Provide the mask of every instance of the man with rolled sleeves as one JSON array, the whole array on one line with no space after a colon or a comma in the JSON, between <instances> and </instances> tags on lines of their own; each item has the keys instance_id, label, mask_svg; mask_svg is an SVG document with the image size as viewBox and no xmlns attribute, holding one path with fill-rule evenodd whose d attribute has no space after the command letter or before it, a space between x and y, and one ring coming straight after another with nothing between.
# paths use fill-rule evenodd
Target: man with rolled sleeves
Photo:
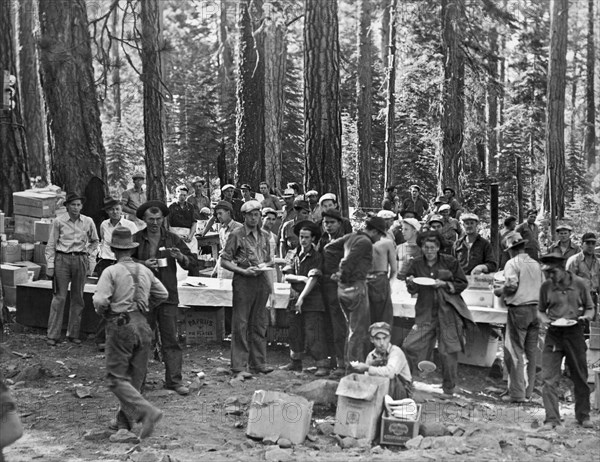
<instances>
[{"instance_id":1,"label":"man with rolled sleeves","mask_svg":"<svg viewBox=\"0 0 600 462\"><path fill-rule=\"evenodd\" d=\"M136 215L139 219L143 219L147 227L134 235L134 241L140 244L133 255L136 260L152 270L154 275L162 282L169 294L169 298L152 311L149 321L152 328L158 327L161 339L162 355L165 366L165 388L174 390L181 395L187 395L190 391L183 385L182 376L182 363L183 359L182 350L177 338L177 313L179 301L176 262L185 270L194 270L197 265L197 258L191 252L188 246L179 236L166 230L164 225L165 217L169 215L169 210L163 202L157 201L148 201L140 206L136 211ZM163 265L166 258L166 266Z\"/></svg>"},{"instance_id":2,"label":"man with rolled sleeves","mask_svg":"<svg viewBox=\"0 0 600 462\"><path fill-rule=\"evenodd\" d=\"M243 204L241 211L244 216L244 226L232 231L221 254L221 266L225 269L233 272L232 323L231 368L237 379L251 378L252 373L268 373L274 369L266 364L266 335L268 323L268 314L266 306L270 293L270 284L263 269L272 264L268 234L260 228L261 204L257 201L248 201Z\"/></svg>"},{"instance_id":3,"label":"man with rolled sleeves","mask_svg":"<svg viewBox=\"0 0 600 462\"><path fill-rule=\"evenodd\" d=\"M80 327L84 306L84 289L87 276L91 274L95 263L95 253L99 241L95 224L91 218L81 214L81 210L85 201L84 197L76 193L68 193L64 202L68 213L58 216L53 222L45 252L47 263L47 276L53 280L54 293L50 309L50 315L48 320L47 341L48 345L52 346L56 345L60 338L62 328L64 307L69 289L71 283L71 290L67 339L76 344L80 344Z\"/></svg>"},{"instance_id":4,"label":"man with rolled sleeves","mask_svg":"<svg viewBox=\"0 0 600 462\"><path fill-rule=\"evenodd\" d=\"M348 324L348 337L345 353L346 365L353 361L364 362L366 357L369 337L368 330L370 324L370 312L367 283L367 275L372 266L373 252L373 244L385 236L387 231L385 221L379 217L373 217L366 220L364 231L360 231L347 235L328 244L324 249L336 251L343 248L344 255L340 262L339 269L332 277L338 284L338 298Z\"/></svg>"},{"instance_id":5,"label":"man with rolled sleeves","mask_svg":"<svg viewBox=\"0 0 600 462\"><path fill-rule=\"evenodd\" d=\"M590 418L590 388L587 382L588 375L584 331L585 324L594 319L595 313L593 302L584 280L565 268L565 259L559 250L541 257L542 269L548 278L540 287L539 306L539 317L541 322L548 324L548 328L542 355L543 401L546 414L544 427L551 429L561 424L559 405L558 388L561 377L561 366L564 358L569 368L570 376L574 386L575 418L583 428L593 428Z\"/></svg>"}]
</instances>

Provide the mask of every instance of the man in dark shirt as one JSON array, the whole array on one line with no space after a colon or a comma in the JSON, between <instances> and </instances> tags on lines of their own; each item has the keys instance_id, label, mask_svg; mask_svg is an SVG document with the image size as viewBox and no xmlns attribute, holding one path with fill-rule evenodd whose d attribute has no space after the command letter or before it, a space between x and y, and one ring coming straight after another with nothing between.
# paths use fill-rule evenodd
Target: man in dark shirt
<instances>
[{"instance_id":1,"label":"man in dark shirt","mask_svg":"<svg viewBox=\"0 0 600 462\"><path fill-rule=\"evenodd\" d=\"M424 217L429 209L429 205L426 199L420 194L421 188L417 185L412 185L409 189L410 193L410 197L404 200L400 208L400 212L407 210L413 211L420 217Z\"/></svg>"},{"instance_id":2,"label":"man in dark shirt","mask_svg":"<svg viewBox=\"0 0 600 462\"><path fill-rule=\"evenodd\" d=\"M176 190L176 198L178 199L169 206L169 215L167 219L167 229L171 232L179 236L188 246L193 255L198 255L198 243L195 236L197 227L196 210L193 204L186 201L188 194L188 188L184 185L180 185ZM189 276L199 276L198 269L195 268L189 272Z\"/></svg>"},{"instance_id":3,"label":"man in dark shirt","mask_svg":"<svg viewBox=\"0 0 600 462\"><path fill-rule=\"evenodd\" d=\"M516 227L515 231L521 235L523 239L527 241L525 248L525 252L533 258L534 260L539 261L540 246L539 239L540 230L536 222L537 214L537 210L533 209L529 209L527 212L527 220Z\"/></svg>"},{"instance_id":4,"label":"man in dark shirt","mask_svg":"<svg viewBox=\"0 0 600 462\"><path fill-rule=\"evenodd\" d=\"M165 217L169 215L169 210L163 202L157 201L148 201L140 206L136 211L136 217L146 222L146 228L135 234L133 239L140 244L132 257L152 270L155 276L163 283L169 294L168 299L153 310L149 320L152 329L158 328L160 334L163 360L165 364L165 387L173 390L182 395L187 395L190 391L183 385L182 376L182 350L177 340L177 309L179 302L177 286L177 275L176 262L185 270L193 270L197 265L197 260L183 240L176 235L166 230L164 226Z\"/></svg>"},{"instance_id":5,"label":"man in dark shirt","mask_svg":"<svg viewBox=\"0 0 600 462\"><path fill-rule=\"evenodd\" d=\"M465 228L465 235L456 241L453 247L453 254L458 260L462 268L466 275L477 275L483 273L488 273L496 271L497 264L491 243L479 235L478 230L478 226L479 220L478 216L472 213L463 213L461 219Z\"/></svg>"},{"instance_id":6,"label":"man in dark shirt","mask_svg":"<svg viewBox=\"0 0 600 462\"><path fill-rule=\"evenodd\" d=\"M233 219L238 222L242 223L244 219L241 210L241 208L244 202L240 199L234 198L235 188L232 184L228 184L222 187L222 199L232 204L233 212Z\"/></svg>"},{"instance_id":7,"label":"man in dark shirt","mask_svg":"<svg viewBox=\"0 0 600 462\"><path fill-rule=\"evenodd\" d=\"M594 319L595 311L591 296L584 280L571 272L565 270L565 258L559 251L541 256L542 268L548 278L540 287L539 313L540 321L549 324L542 353L543 399L546 414L545 427L551 429L561 424L559 408L558 388L561 377L561 366L565 357L568 365L571 379L574 385L575 409L575 416L580 425L585 428L593 428L590 418L590 389L587 383L588 376L584 330L585 324Z\"/></svg>"},{"instance_id":8,"label":"man in dark shirt","mask_svg":"<svg viewBox=\"0 0 600 462\"><path fill-rule=\"evenodd\" d=\"M253 373L271 373L273 368L266 364L266 337L268 318L266 305L271 291L265 272L272 263L268 233L260 228L261 204L257 201L248 201L240 208L245 218L244 225L232 231L221 254L221 267L234 273L232 284L233 295L232 300L233 313L232 322L231 368L237 379L251 378ZM245 370L249 367L250 371Z\"/></svg>"},{"instance_id":9,"label":"man in dark shirt","mask_svg":"<svg viewBox=\"0 0 600 462\"><path fill-rule=\"evenodd\" d=\"M339 271L332 275L332 279L338 281L338 295L339 301L348 323L348 337L345 354L346 363L353 361L365 362L369 339L368 328L370 324L370 311L366 279L372 265L373 251L373 244L387 234L385 220L379 217L371 217L366 222L365 230L356 232L345 236L330 243L325 247L326 251L343 249L344 255L340 262Z\"/></svg>"},{"instance_id":10,"label":"man in dark shirt","mask_svg":"<svg viewBox=\"0 0 600 462\"><path fill-rule=\"evenodd\" d=\"M323 254L322 279L322 293L326 314L324 323L326 332L332 334L327 336L327 346L329 355L332 359L333 377L340 377L345 374L346 366L344 357L346 341L348 336L348 328L346 319L340 305L337 292L338 288L337 282L331 278L338 271L340 262L344 254L343 248L336 250L332 249L324 250L327 244L345 235L342 224L344 219L338 209L330 208L322 212L322 226L324 231L319 241L318 249Z\"/></svg>"},{"instance_id":11,"label":"man in dark shirt","mask_svg":"<svg viewBox=\"0 0 600 462\"><path fill-rule=\"evenodd\" d=\"M556 251L560 251L563 256L567 259L572 256L575 255L581 251L580 247L574 243L571 238L572 228L570 225L565 224L561 224L556 227L556 231L559 240L548 248L548 253L553 253L556 249Z\"/></svg>"},{"instance_id":12,"label":"man in dark shirt","mask_svg":"<svg viewBox=\"0 0 600 462\"><path fill-rule=\"evenodd\" d=\"M382 210L387 210L392 211L396 213L397 211L397 205L395 201L395 196L396 186L390 186L386 188L385 196L382 202L382 207L381 205Z\"/></svg>"},{"instance_id":13,"label":"man in dark shirt","mask_svg":"<svg viewBox=\"0 0 600 462\"><path fill-rule=\"evenodd\" d=\"M294 201L294 207L295 215L293 219L286 222L282 225L279 235L279 242L280 254L282 258L286 258L288 252L295 250L299 243L298 238L293 231L294 227L298 222L309 219L310 211L310 207L307 201L298 196Z\"/></svg>"}]
</instances>

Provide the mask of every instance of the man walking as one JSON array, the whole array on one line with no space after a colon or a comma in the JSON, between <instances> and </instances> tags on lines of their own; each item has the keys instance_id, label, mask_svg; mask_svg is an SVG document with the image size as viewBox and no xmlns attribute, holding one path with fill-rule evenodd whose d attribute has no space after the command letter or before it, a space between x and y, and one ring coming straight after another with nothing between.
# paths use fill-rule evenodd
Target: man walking
<instances>
[{"instance_id":1,"label":"man walking","mask_svg":"<svg viewBox=\"0 0 600 462\"><path fill-rule=\"evenodd\" d=\"M91 218L81 214L82 209L85 198L76 193L69 193L64 202L68 214L60 215L54 220L45 252L47 263L47 276L53 280L53 295L48 323L47 340L48 345L52 346L56 345L60 338L62 328L64 307L70 283L71 287L69 318L67 337L73 343L80 344L80 327L84 304L83 300L86 277L91 274L95 261L95 252L99 241L95 225Z\"/></svg>"},{"instance_id":2,"label":"man walking","mask_svg":"<svg viewBox=\"0 0 600 462\"><path fill-rule=\"evenodd\" d=\"M120 403L116 418L117 429L125 429L130 430L135 423L142 421L142 438L149 436L162 416L162 412L144 399L140 393L141 387L145 379L152 340L152 332L145 316L157 305L168 298L168 291L149 269L138 263L134 262L131 256L138 243L133 242L131 230L124 227L117 227L112 234L111 248L118 262L105 270L99 280L96 292L92 298L97 313L107 320L106 364L109 387L118 399Z\"/></svg>"},{"instance_id":3,"label":"man walking","mask_svg":"<svg viewBox=\"0 0 600 462\"><path fill-rule=\"evenodd\" d=\"M512 258L506 263L504 271L505 282L502 288L496 293L503 295L504 301L508 308L507 324L504 348L504 358L509 374L509 394L503 397L503 401L519 403L528 401L531 397L534 388L538 351L539 322L537 314L538 308L539 292L544 279L539 263L525 253L525 247L526 241L516 232L508 238L506 242L507 250ZM527 363L525 376L525 362Z\"/></svg>"},{"instance_id":4,"label":"man walking","mask_svg":"<svg viewBox=\"0 0 600 462\"><path fill-rule=\"evenodd\" d=\"M163 202L157 201L148 201L140 206L136 212L138 219L143 219L147 227L135 234L134 239L139 245L134 255L137 260L152 270L153 274L163 283L169 294L168 299L160 304L150 315L150 324L153 329L158 327L161 339L162 355L165 366L165 387L174 390L181 395L187 395L190 391L182 383L182 350L177 340L177 309L179 302L177 286L177 262L185 270L193 270L197 265L197 260L183 240L176 235L166 230L164 226L165 217L169 215L169 210Z\"/></svg>"},{"instance_id":5,"label":"man walking","mask_svg":"<svg viewBox=\"0 0 600 462\"><path fill-rule=\"evenodd\" d=\"M252 378L252 373L269 373L274 369L266 364L266 335L268 320L266 304L271 290L264 269L272 264L268 234L260 228L261 204L257 201L247 201L240 210L244 216L244 225L232 231L221 254L221 267L234 273L232 282L233 300L231 359L231 369L238 379ZM249 367L250 371L245 370Z\"/></svg>"},{"instance_id":6,"label":"man walking","mask_svg":"<svg viewBox=\"0 0 600 462\"><path fill-rule=\"evenodd\" d=\"M386 228L385 221L379 217L373 217L366 220L365 230L349 234L328 244L325 248L326 251L335 251L343 248L344 255L340 262L339 271L332 275L332 279L338 281L338 298L348 324L348 337L346 345L345 357L347 366L352 361L364 362L366 356L369 339L368 330L370 324L370 311L368 293L366 281L367 275L372 266L373 252L373 244L386 235Z\"/></svg>"},{"instance_id":7,"label":"man walking","mask_svg":"<svg viewBox=\"0 0 600 462\"><path fill-rule=\"evenodd\" d=\"M561 367L564 357L569 367L570 377L574 385L575 416L579 424L585 428L593 428L590 418L590 388L587 382L588 374L583 324L593 320L595 313L593 302L584 280L569 271L565 270L565 259L561 252L555 252L541 257L542 267L548 278L540 288L539 315L541 322L549 324L542 355L543 393L543 400L546 416L544 428L551 429L561 424L559 408L558 386L561 378Z\"/></svg>"}]
</instances>

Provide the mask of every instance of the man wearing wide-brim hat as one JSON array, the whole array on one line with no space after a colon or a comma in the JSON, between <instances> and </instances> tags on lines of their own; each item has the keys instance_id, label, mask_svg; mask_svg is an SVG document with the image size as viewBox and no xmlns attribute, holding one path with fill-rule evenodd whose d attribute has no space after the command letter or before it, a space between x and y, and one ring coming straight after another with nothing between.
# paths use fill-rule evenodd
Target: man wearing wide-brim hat
<instances>
[{"instance_id":1,"label":"man wearing wide-brim hat","mask_svg":"<svg viewBox=\"0 0 600 462\"><path fill-rule=\"evenodd\" d=\"M271 284L266 272L273 271L268 233L260 228L261 208L260 202L253 200L244 203L241 210L244 215L244 225L230 233L225 246L221 253L221 266L225 269L233 272L232 291L232 324L231 369L237 379L242 380L252 377L252 373L269 373L274 369L266 364L266 355L268 316L266 305L271 291Z\"/></svg>"},{"instance_id":2,"label":"man wearing wide-brim hat","mask_svg":"<svg viewBox=\"0 0 600 462\"><path fill-rule=\"evenodd\" d=\"M136 214L139 219L143 219L147 227L134 235L134 240L140 244L134 254L134 258L152 270L153 274L163 283L169 293L169 298L151 312L149 319L150 324L153 329L157 328L160 333L163 360L165 365L165 387L174 390L181 395L187 395L190 391L183 383L182 373L183 353L177 337L177 316L179 303L177 273L177 263L186 271L194 270L197 266L197 258L190 250L186 243L178 236L165 228L165 219L169 214L169 210L164 202L153 200L143 204L137 209Z\"/></svg>"},{"instance_id":3,"label":"man wearing wide-brim hat","mask_svg":"<svg viewBox=\"0 0 600 462\"><path fill-rule=\"evenodd\" d=\"M556 226L555 230L558 237L558 241L551 245L548 249L548 253L552 253L555 251L560 252L565 258L565 260L581 251L580 247L573 242L571 238L572 230L573 230L571 226L565 223L563 223Z\"/></svg>"},{"instance_id":4,"label":"man wearing wide-brim hat","mask_svg":"<svg viewBox=\"0 0 600 462\"><path fill-rule=\"evenodd\" d=\"M143 425L141 437L149 436L162 415L161 411L144 399L140 393L141 388L146 376L153 335L146 316L156 305L168 298L168 291L151 270L133 260L132 255L139 244L133 241L131 230L120 225L113 230L110 246L118 262L107 268L100 277L93 300L96 312L106 320L106 364L109 387L121 403L113 425L116 430L122 429L131 430L134 424L141 421Z\"/></svg>"},{"instance_id":5,"label":"man wearing wide-brim hat","mask_svg":"<svg viewBox=\"0 0 600 462\"><path fill-rule=\"evenodd\" d=\"M147 194L143 187L145 179L145 174L137 169L132 175L133 187L123 192L122 199L121 199L123 211L131 216L127 217L135 223L140 231L145 225L143 221L136 217L136 212L139 206L147 201Z\"/></svg>"},{"instance_id":6,"label":"man wearing wide-brim hat","mask_svg":"<svg viewBox=\"0 0 600 462\"><path fill-rule=\"evenodd\" d=\"M47 343L51 346L55 346L60 339L63 321L63 312L69 290L69 283L71 286L69 320L67 331L67 338L75 344L80 344L80 327L84 306L84 288L87 276L92 274L95 263L95 254L99 241L95 224L91 218L80 213L86 199L79 194L71 192L67 194L64 204L68 213L57 216L52 225L45 253L47 264L46 275L53 280L53 295L48 322Z\"/></svg>"},{"instance_id":7,"label":"man wearing wide-brim hat","mask_svg":"<svg viewBox=\"0 0 600 462\"><path fill-rule=\"evenodd\" d=\"M594 305L585 281L570 271L565 270L565 259L560 251L556 250L541 257L542 268L548 278L542 285L540 290L539 313L540 320L548 325L542 356L543 399L546 416L544 426L551 429L561 424L558 393L561 376L561 368L564 358L569 366L570 378L574 384L575 416L579 424L585 428L593 428L590 418L590 389L587 383L588 374L584 333L584 324L594 319L595 314Z\"/></svg>"},{"instance_id":8,"label":"man wearing wide-brim hat","mask_svg":"<svg viewBox=\"0 0 600 462\"><path fill-rule=\"evenodd\" d=\"M511 257L506 264L504 270L505 282L502 288L496 289L495 293L503 298L504 302L508 308L506 333L504 347L504 358L510 377L508 390L509 394L503 397L503 401L516 402L525 402L530 400L534 389L538 352L539 321L537 313L540 289L544 280L544 276L538 262L531 258L525 251L526 241L517 232L506 238L506 247Z\"/></svg>"},{"instance_id":9,"label":"man wearing wide-brim hat","mask_svg":"<svg viewBox=\"0 0 600 462\"><path fill-rule=\"evenodd\" d=\"M573 256L569 257L566 263L566 269L572 272L585 280L597 310L599 306L600 280L600 259L595 252L595 248L597 241L596 233L587 232L583 234L581 241L582 245L582 251ZM596 312L596 317L599 315Z\"/></svg>"}]
</instances>

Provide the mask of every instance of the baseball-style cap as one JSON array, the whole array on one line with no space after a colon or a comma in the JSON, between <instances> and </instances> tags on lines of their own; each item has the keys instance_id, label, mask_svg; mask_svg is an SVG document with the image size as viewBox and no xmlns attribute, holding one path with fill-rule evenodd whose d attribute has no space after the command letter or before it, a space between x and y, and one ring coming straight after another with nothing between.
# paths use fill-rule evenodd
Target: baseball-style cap
<instances>
[{"instance_id":1,"label":"baseball-style cap","mask_svg":"<svg viewBox=\"0 0 600 462\"><path fill-rule=\"evenodd\" d=\"M262 215L263 217L267 215L268 214L274 214L277 218L277 211L274 209L270 207L266 207L262 209Z\"/></svg>"},{"instance_id":2,"label":"baseball-style cap","mask_svg":"<svg viewBox=\"0 0 600 462\"><path fill-rule=\"evenodd\" d=\"M369 334L373 337L380 333L382 333L388 336L392 335L391 334L391 328L389 324L385 322L377 322L370 325L369 330Z\"/></svg>"},{"instance_id":3,"label":"baseball-style cap","mask_svg":"<svg viewBox=\"0 0 600 462\"><path fill-rule=\"evenodd\" d=\"M322 205L323 202L327 200L331 200L337 203L337 197L335 194L331 193L327 193L323 195L322 195L319 200L319 204Z\"/></svg>"},{"instance_id":4,"label":"baseball-style cap","mask_svg":"<svg viewBox=\"0 0 600 462\"><path fill-rule=\"evenodd\" d=\"M417 232L420 231L421 227L421 225L419 221L417 219L413 218L405 218L402 220L405 224L406 223L413 227Z\"/></svg>"},{"instance_id":5,"label":"baseball-style cap","mask_svg":"<svg viewBox=\"0 0 600 462\"><path fill-rule=\"evenodd\" d=\"M189 192L188 187L185 185L180 185L176 187L176 192L185 191L186 193Z\"/></svg>"},{"instance_id":6,"label":"baseball-style cap","mask_svg":"<svg viewBox=\"0 0 600 462\"><path fill-rule=\"evenodd\" d=\"M444 204L439 207L438 212L443 212L441 211L449 210L451 209L450 205L446 204Z\"/></svg>"},{"instance_id":7,"label":"baseball-style cap","mask_svg":"<svg viewBox=\"0 0 600 462\"><path fill-rule=\"evenodd\" d=\"M586 232L582 237L582 242L597 242L597 239L595 234L591 232Z\"/></svg>"},{"instance_id":8,"label":"baseball-style cap","mask_svg":"<svg viewBox=\"0 0 600 462\"><path fill-rule=\"evenodd\" d=\"M307 197L312 196L318 196L318 192L315 190L309 190L309 191L305 193L306 198Z\"/></svg>"},{"instance_id":9,"label":"baseball-style cap","mask_svg":"<svg viewBox=\"0 0 600 462\"><path fill-rule=\"evenodd\" d=\"M223 192L229 189L235 189L235 186L231 184L228 184L224 185L221 189L222 193Z\"/></svg>"},{"instance_id":10,"label":"baseball-style cap","mask_svg":"<svg viewBox=\"0 0 600 462\"><path fill-rule=\"evenodd\" d=\"M227 201L223 200L221 200L216 204L214 208L215 212L219 209L222 209L228 211L233 212L233 208L231 203Z\"/></svg>"},{"instance_id":11,"label":"baseball-style cap","mask_svg":"<svg viewBox=\"0 0 600 462\"><path fill-rule=\"evenodd\" d=\"M243 213L246 213L251 212L255 210L261 210L262 206L260 202L255 200L250 200L252 201L248 201L243 204L240 211Z\"/></svg>"},{"instance_id":12,"label":"baseball-style cap","mask_svg":"<svg viewBox=\"0 0 600 462\"><path fill-rule=\"evenodd\" d=\"M385 219L392 219L396 217L396 214L393 212L389 210L381 210L377 213L377 217L379 217Z\"/></svg>"},{"instance_id":13,"label":"baseball-style cap","mask_svg":"<svg viewBox=\"0 0 600 462\"><path fill-rule=\"evenodd\" d=\"M572 228L570 225L566 224L563 223L563 224L558 225L555 230L557 232L561 230L566 230L570 232L572 232Z\"/></svg>"},{"instance_id":14,"label":"baseball-style cap","mask_svg":"<svg viewBox=\"0 0 600 462\"><path fill-rule=\"evenodd\" d=\"M291 188L286 188L283 193L283 197L289 198L290 197L294 196L295 191Z\"/></svg>"},{"instance_id":15,"label":"baseball-style cap","mask_svg":"<svg viewBox=\"0 0 600 462\"><path fill-rule=\"evenodd\" d=\"M240 187L241 190L245 189L251 191L252 191L252 187L248 184L242 184Z\"/></svg>"},{"instance_id":16,"label":"baseball-style cap","mask_svg":"<svg viewBox=\"0 0 600 462\"><path fill-rule=\"evenodd\" d=\"M428 222L430 224L434 222L437 222L443 225L443 217L439 215L432 215Z\"/></svg>"}]
</instances>

